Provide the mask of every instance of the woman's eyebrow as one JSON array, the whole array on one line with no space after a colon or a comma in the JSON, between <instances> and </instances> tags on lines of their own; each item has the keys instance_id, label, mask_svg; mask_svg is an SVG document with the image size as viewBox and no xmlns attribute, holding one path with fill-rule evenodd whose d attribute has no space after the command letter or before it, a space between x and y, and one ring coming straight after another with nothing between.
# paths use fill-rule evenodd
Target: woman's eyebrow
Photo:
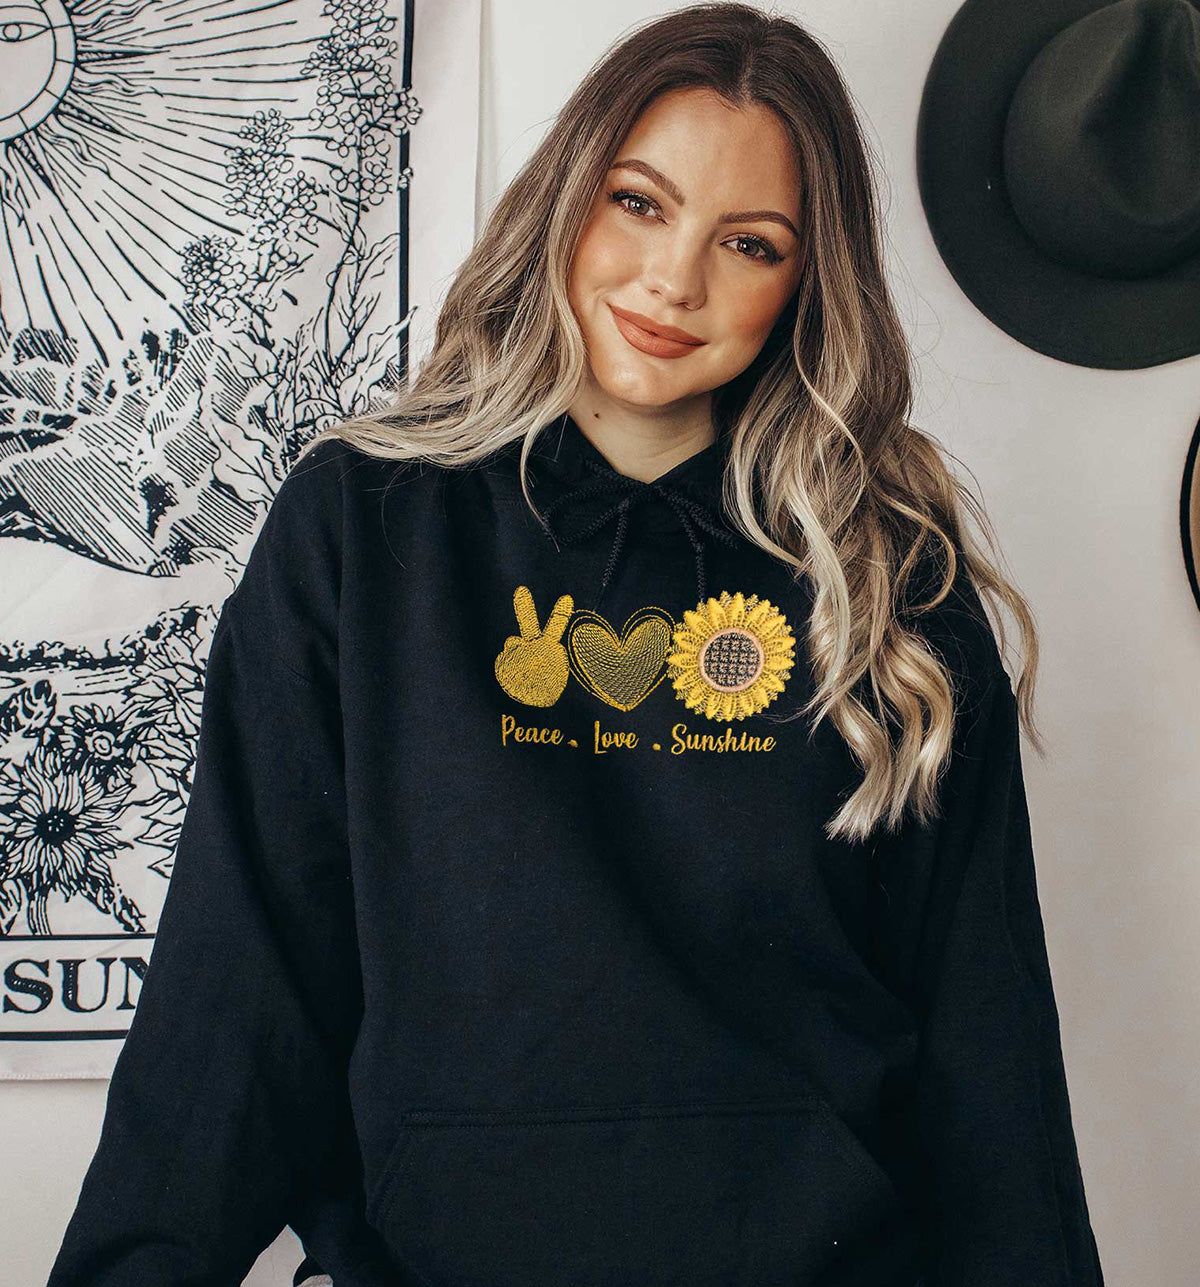
<instances>
[{"instance_id":1,"label":"woman's eyebrow","mask_svg":"<svg viewBox=\"0 0 1200 1287\"><path fill-rule=\"evenodd\" d=\"M615 161L609 169L624 169L639 172L656 182L679 205L685 205L685 199L678 187L657 169L648 163L636 158L629 158ZM725 212L719 216L719 222L728 223L764 220L779 223L791 231L794 236L799 237L798 231L792 221L784 214L775 210L766 209L762 210Z\"/></svg>"}]
</instances>

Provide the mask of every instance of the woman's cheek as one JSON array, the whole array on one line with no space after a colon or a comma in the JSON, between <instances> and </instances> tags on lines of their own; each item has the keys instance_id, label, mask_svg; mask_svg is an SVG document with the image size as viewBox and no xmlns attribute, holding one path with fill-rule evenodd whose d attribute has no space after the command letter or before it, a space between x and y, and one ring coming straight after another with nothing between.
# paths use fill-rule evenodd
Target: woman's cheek
<instances>
[{"instance_id":1,"label":"woman's cheek","mask_svg":"<svg viewBox=\"0 0 1200 1287\"><path fill-rule=\"evenodd\" d=\"M781 291L771 290L757 293L747 291L741 296L736 314L730 318L730 332L736 334L745 346L759 349L765 342L786 301Z\"/></svg>"},{"instance_id":2,"label":"woman's cheek","mask_svg":"<svg viewBox=\"0 0 1200 1287\"><path fill-rule=\"evenodd\" d=\"M582 238L579 253L583 274L589 283L596 284L603 282L620 281L636 259L635 249L628 234L612 226L606 218L598 217Z\"/></svg>"}]
</instances>

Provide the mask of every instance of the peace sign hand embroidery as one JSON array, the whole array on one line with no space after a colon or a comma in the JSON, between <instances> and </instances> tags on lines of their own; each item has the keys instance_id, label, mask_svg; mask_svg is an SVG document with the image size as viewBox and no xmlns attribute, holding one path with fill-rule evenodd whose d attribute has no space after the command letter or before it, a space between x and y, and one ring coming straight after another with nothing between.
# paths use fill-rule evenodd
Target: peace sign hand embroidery
<instances>
[{"instance_id":1,"label":"peace sign hand embroidery","mask_svg":"<svg viewBox=\"0 0 1200 1287\"><path fill-rule=\"evenodd\" d=\"M551 707L562 695L570 675L568 656L561 639L574 607L573 597L567 593L559 597L546 622L544 629L539 627L538 616L531 591L523 584L514 591L513 603L520 634L507 637L502 652L495 658L495 671L498 682L508 695L526 705Z\"/></svg>"}]
</instances>

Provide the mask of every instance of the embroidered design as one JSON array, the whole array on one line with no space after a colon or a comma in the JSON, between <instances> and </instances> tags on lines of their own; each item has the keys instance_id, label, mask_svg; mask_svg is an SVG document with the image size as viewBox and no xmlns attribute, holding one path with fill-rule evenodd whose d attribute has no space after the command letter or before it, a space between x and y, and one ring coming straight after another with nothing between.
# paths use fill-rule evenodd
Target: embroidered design
<instances>
[{"instance_id":1,"label":"embroidered design","mask_svg":"<svg viewBox=\"0 0 1200 1287\"><path fill-rule=\"evenodd\" d=\"M675 626L674 618L663 609L651 606L636 611L626 621L619 636L604 616L588 610L578 610L570 621L566 636L566 646L572 673L593 694L618 710L629 711L639 704L667 676L664 667Z\"/></svg>"},{"instance_id":2,"label":"embroidered design","mask_svg":"<svg viewBox=\"0 0 1200 1287\"><path fill-rule=\"evenodd\" d=\"M574 605L572 596L565 594L559 597L546 622L544 629L539 628L537 612L530 589L522 584L514 591L513 601L520 634L507 637L503 651L495 658L495 674L504 691L516 700L528 705L544 707L552 706L560 697L569 679L570 671L566 650L560 642Z\"/></svg>"},{"instance_id":3,"label":"embroidered design","mask_svg":"<svg viewBox=\"0 0 1200 1287\"><path fill-rule=\"evenodd\" d=\"M676 694L690 708L711 719L724 721L741 719L764 709L784 689L793 665L795 641L784 615L767 600L722 592L719 599L711 598L684 613L684 622L676 627L667 664Z\"/></svg>"}]
</instances>

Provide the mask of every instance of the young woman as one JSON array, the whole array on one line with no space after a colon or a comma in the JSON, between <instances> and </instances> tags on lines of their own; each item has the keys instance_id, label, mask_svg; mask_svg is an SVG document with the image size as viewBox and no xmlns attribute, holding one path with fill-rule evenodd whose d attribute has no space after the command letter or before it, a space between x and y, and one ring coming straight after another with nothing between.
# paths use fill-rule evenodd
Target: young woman
<instances>
[{"instance_id":1,"label":"young woman","mask_svg":"<svg viewBox=\"0 0 1200 1287\"><path fill-rule=\"evenodd\" d=\"M1036 641L1029 607L968 536L966 511L988 524L929 436L910 424L910 358L885 285L871 168L846 89L822 47L793 22L738 4L684 8L635 32L591 71L499 203L446 298L433 352L394 408L324 433L283 484L212 641L194 786L155 950L109 1092L106 1121L49 1287L235 1284L287 1223L310 1253L295 1278L349 1287L764 1287L1100 1287L1102 1276L1078 1162L1037 890L1020 760L1020 717L1030 732ZM983 603L980 591L1013 612L1026 659L1014 689Z\"/></svg>"}]
</instances>

